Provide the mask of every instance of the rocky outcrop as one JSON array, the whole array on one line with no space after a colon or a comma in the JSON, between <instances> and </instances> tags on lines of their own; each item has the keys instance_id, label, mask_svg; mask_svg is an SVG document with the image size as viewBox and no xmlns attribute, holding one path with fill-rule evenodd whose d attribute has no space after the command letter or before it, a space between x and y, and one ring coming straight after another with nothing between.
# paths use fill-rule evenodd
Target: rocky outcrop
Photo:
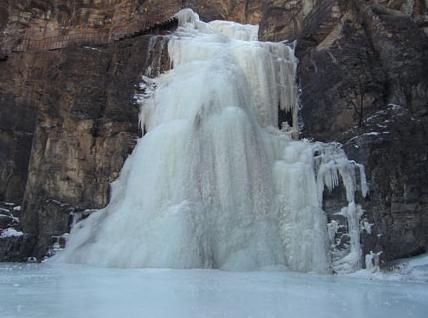
<instances>
[{"instance_id":1,"label":"rocky outcrop","mask_svg":"<svg viewBox=\"0 0 428 318\"><path fill-rule=\"evenodd\" d=\"M24 234L20 225L19 219L21 212L21 208L22 207L10 202L0 203L0 262L20 262L27 261L27 257L31 254L36 238L28 234Z\"/></svg>"},{"instance_id":2,"label":"rocky outcrop","mask_svg":"<svg viewBox=\"0 0 428 318\"><path fill-rule=\"evenodd\" d=\"M303 0L298 1L282 0L268 0L266 1L262 1L262 18L260 24L260 36L265 40L274 41L285 40L294 41L304 26L304 20L318 2L321 3L325 1L321 0Z\"/></svg>"},{"instance_id":3,"label":"rocky outcrop","mask_svg":"<svg viewBox=\"0 0 428 318\"><path fill-rule=\"evenodd\" d=\"M0 237L0 262L25 262L32 258L27 257L32 254L33 247L35 243L35 239L32 235L26 234L22 234L24 235L5 237Z\"/></svg>"},{"instance_id":4,"label":"rocky outcrop","mask_svg":"<svg viewBox=\"0 0 428 318\"><path fill-rule=\"evenodd\" d=\"M77 0L73 1L61 0L4 0L0 5L0 45L0 59L4 58L9 52L17 47L24 37L31 39L37 39L87 32L98 32L113 31L127 26L132 23L143 24L148 21L160 21L172 16L182 8L189 7L198 12L205 21L217 19L233 20L245 23L258 23L261 18L261 2L254 0L217 0L213 1L173 0L121 0L117 1L101 0Z\"/></svg>"}]
</instances>

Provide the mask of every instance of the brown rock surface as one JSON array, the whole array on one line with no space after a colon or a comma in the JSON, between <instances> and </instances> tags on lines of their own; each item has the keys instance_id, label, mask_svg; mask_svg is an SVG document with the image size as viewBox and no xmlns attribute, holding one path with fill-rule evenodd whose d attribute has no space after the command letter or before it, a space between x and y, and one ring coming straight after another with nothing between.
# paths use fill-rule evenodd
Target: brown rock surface
<instances>
[{"instance_id":1,"label":"brown rock surface","mask_svg":"<svg viewBox=\"0 0 428 318\"><path fill-rule=\"evenodd\" d=\"M302 31L295 36L298 40L297 53L300 60L299 79L302 92L302 118L305 136L326 141L339 141L345 144L345 148L351 158L365 164L370 185L370 198L363 204L367 217L374 225L372 235L363 235L364 253L374 250L383 250L384 261L417 254L427 250L428 242L428 207L427 203L428 183L427 139L428 127L427 113L428 105L428 38L417 22L418 15L427 11L416 6L419 2L415 2L411 10L405 9L410 2L389 2L395 11L390 11L367 5L365 1L331 1L332 11L325 10L326 2L321 6L316 6L306 19Z\"/></svg>"},{"instance_id":2,"label":"brown rock surface","mask_svg":"<svg viewBox=\"0 0 428 318\"><path fill-rule=\"evenodd\" d=\"M158 21L170 17L182 8L189 7L198 12L204 20L222 19L233 20L245 23L259 23L261 16L261 2L254 0L217 0L213 1L173 0L75 0L71 1L65 0L4 0L0 5L0 42L3 52L17 47L24 36L33 39L37 39L75 33L104 31L116 29L138 21L142 24L146 21Z\"/></svg>"},{"instance_id":3,"label":"brown rock surface","mask_svg":"<svg viewBox=\"0 0 428 318\"><path fill-rule=\"evenodd\" d=\"M70 212L74 209L99 208L103 207L108 203L109 184L117 177L125 159L132 149L139 133L138 122L139 107L132 99L142 75L150 64L156 67L157 58L154 60L148 55L150 49L155 56L162 56L161 45L150 46L153 40L148 37L142 37L120 42L116 46L78 48L49 56L44 53L39 54L35 59L48 60L49 67L43 70L41 85L43 94L40 99L38 118L34 138L24 201L24 214L23 223L25 231L35 235L39 238L35 253L38 258L43 255L52 235L60 235L68 231L67 224Z\"/></svg>"},{"instance_id":4,"label":"brown rock surface","mask_svg":"<svg viewBox=\"0 0 428 318\"><path fill-rule=\"evenodd\" d=\"M27 169L29 161L34 130L37 110L31 95L30 82L29 78L31 59L27 56L22 55L14 58L14 60L9 62L0 62L0 173L0 201L6 201L21 202L24 191L28 173Z\"/></svg>"}]
</instances>

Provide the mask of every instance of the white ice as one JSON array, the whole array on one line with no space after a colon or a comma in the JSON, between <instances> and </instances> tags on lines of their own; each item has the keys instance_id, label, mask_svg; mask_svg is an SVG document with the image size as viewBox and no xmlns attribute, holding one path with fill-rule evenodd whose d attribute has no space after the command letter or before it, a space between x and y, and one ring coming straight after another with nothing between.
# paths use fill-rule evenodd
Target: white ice
<instances>
[{"instance_id":1,"label":"white ice","mask_svg":"<svg viewBox=\"0 0 428 318\"><path fill-rule=\"evenodd\" d=\"M222 21L203 23L191 9L179 12L180 28L169 38L168 49L173 69L154 80L144 80L149 91L136 97L142 104L141 123L147 133L137 144L133 153L124 165L119 179L113 183L112 199L108 207L95 213L74 227L65 250L57 259L61 261L115 267L218 268L226 270L254 270L277 266L297 271L327 273L334 271L349 272L360 268L359 219L361 210L354 200L354 194L360 188L364 196L368 190L364 181L360 187L355 180L358 172L364 180L364 168L348 160L339 145L292 140L290 136L297 137L297 116L298 106L295 76L297 62L292 49L282 43L257 42L258 27ZM341 211L347 219L351 237L350 249L343 259L331 255L326 213L322 210L324 188L331 190L343 182L349 205ZM278 109L291 112L293 118L291 131L279 130Z\"/></svg>"},{"instance_id":2,"label":"white ice","mask_svg":"<svg viewBox=\"0 0 428 318\"><path fill-rule=\"evenodd\" d=\"M92 268L79 265L43 264L16 265L2 263L0 267L0 318L115 318L119 317L134 318L275 318L344 318L364 318L368 317L385 318L425 318L428 308L428 290L427 283L357 279L340 276L276 272L260 272L242 273L207 270L169 270Z\"/></svg>"},{"instance_id":3,"label":"white ice","mask_svg":"<svg viewBox=\"0 0 428 318\"><path fill-rule=\"evenodd\" d=\"M371 264L367 266L367 269L357 271L349 275L350 277L361 278L366 278L382 280L397 281L417 281L424 282L428 288L428 254L420 255L416 257L405 259L400 259L393 262L389 271L381 271L376 265L376 263L381 253L374 253L372 252L366 256L366 262L371 262Z\"/></svg>"}]
</instances>

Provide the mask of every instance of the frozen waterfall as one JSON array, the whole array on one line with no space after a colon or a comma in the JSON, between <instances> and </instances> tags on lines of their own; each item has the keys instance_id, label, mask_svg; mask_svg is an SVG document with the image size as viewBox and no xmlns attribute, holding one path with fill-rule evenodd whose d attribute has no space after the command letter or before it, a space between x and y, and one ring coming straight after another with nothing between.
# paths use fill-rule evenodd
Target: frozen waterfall
<instances>
[{"instance_id":1,"label":"frozen waterfall","mask_svg":"<svg viewBox=\"0 0 428 318\"><path fill-rule=\"evenodd\" d=\"M293 49L282 43L257 42L258 27L222 21L204 23L189 8L178 13L180 25L177 31L169 36L168 50L173 69L153 80L153 91L142 100L141 124L148 133L139 140L131 156L127 159L120 176L112 185L112 198L109 205L75 226L71 233L66 249L55 258L60 261L118 267L216 268L228 270L253 270L273 267L308 272L352 271L360 267L361 253L359 238L361 208L355 203L354 194L360 189L365 196L367 190L363 167L348 160L339 145L297 141L298 107L295 79L296 65ZM349 205L338 212L346 218L349 232L349 245L340 255L331 250L337 227L328 224L326 213L322 209L324 188L330 190L344 184ZM288 124L278 123L278 111L289 112L291 120Z\"/></svg>"}]
</instances>

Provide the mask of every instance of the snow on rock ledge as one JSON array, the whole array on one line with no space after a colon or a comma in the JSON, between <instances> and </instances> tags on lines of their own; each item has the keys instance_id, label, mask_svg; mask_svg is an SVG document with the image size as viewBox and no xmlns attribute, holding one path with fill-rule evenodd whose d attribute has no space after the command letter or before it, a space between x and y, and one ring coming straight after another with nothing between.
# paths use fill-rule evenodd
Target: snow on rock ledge
<instances>
[{"instance_id":1,"label":"snow on rock ledge","mask_svg":"<svg viewBox=\"0 0 428 318\"><path fill-rule=\"evenodd\" d=\"M16 229L12 228L8 228L4 230L0 233L0 238L18 237L25 235L22 233L24 232L17 231Z\"/></svg>"}]
</instances>

